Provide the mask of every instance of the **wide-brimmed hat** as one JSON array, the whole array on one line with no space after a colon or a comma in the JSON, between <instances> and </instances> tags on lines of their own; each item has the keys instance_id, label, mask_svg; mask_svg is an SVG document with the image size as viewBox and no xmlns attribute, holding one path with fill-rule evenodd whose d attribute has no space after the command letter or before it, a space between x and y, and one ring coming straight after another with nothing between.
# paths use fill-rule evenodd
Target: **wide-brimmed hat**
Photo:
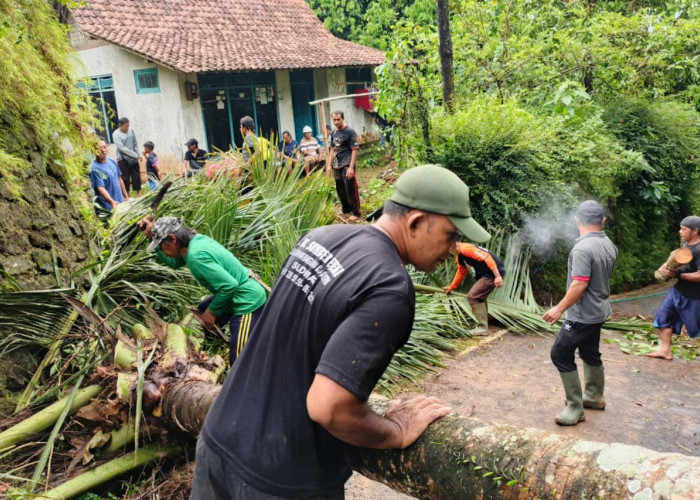
<instances>
[{"instance_id":1,"label":"wide-brimmed hat","mask_svg":"<svg viewBox=\"0 0 700 500\"><path fill-rule=\"evenodd\" d=\"M455 174L449 170L438 165L432 165L428 164L412 168L403 173L395 183L395 190L390 199L396 203L411 208L447 216L461 234L465 237L476 242L487 242L490 238L490 234L471 217L469 194L469 187Z\"/></svg>"}]
</instances>

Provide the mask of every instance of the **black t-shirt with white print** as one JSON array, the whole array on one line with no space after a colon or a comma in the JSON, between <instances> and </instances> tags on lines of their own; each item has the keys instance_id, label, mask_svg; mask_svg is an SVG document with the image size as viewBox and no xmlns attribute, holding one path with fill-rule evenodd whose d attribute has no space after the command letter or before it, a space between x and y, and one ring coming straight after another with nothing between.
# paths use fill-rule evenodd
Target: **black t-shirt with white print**
<instances>
[{"instance_id":1,"label":"black t-shirt with white print","mask_svg":"<svg viewBox=\"0 0 700 500\"><path fill-rule=\"evenodd\" d=\"M351 161L352 150L358 149L358 145L355 131L347 125L343 128L334 130L331 135L331 145L333 148L334 155L333 162L333 168L338 169L349 166Z\"/></svg>"},{"instance_id":2,"label":"black t-shirt with white print","mask_svg":"<svg viewBox=\"0 0 700 500\"><path fill-rule=\"evenodd\" d=\"M300 240L284 264L263 312L247 344L227 378L220 394L207 416L201 435L207 445L222 459L233 463L241 479L257 489L271 495L297 497L318 496L336 493L352 473L346 457L346 445L309 418L305 398L316 373L327 376L362 400L366 400L396 351L407 341L412 327L415 304L413 285L393 242L375 227L335 225L314 229Z\"/></svg>"}]
</instances>

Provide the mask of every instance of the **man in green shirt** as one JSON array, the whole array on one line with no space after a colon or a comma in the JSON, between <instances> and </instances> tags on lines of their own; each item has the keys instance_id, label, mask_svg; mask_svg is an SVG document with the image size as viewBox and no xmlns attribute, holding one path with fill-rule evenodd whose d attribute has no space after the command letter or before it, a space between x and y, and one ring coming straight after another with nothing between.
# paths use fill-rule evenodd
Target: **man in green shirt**
<instances>
[{"instance_id":1,"label":"man in green shirt","mask_svg":"<svg viewBox=\"0 0 700 500\"><path fill-rule=\"evenodd\" d=\"M140 222L139 227L152 242L148 248L148 252L155 252L164 264L175 269L186 265L195 279L212 294L199 305L202 320L208 329L213 329L215 325L229 322L230 330L230 353L229 358L232 365L244 346L263 308L266 298L266 293L262 286L250 276L250 271L230 252L223 246L208 236L202 235L183 225L181 218L168 216L159 218L154 222L149 216Z\"/></svg>"}]
</instances>

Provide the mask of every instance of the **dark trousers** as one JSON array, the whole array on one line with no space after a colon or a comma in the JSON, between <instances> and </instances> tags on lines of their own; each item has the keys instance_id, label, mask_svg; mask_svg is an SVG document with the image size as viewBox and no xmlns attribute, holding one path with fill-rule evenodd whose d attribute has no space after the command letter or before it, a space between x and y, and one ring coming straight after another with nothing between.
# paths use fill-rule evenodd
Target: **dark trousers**
<instances>
[{"instance_id":1,"label":"dark trousers","mask_svg":"<svg viewBox=\"0 0 700 500\"><path fill-rule=\"evenodd\" d=\"M348 166L340 168L336 169L334 167L334 177L336 185L336 189L342 208L342 212L345 214L351 214L360 217L360 204L356 176L349 180L347 177Z\"/></svg>"},{"instance_id":2,"label":"dark trousers","mask_svg":"<svg viewBox=\"0 0 700 500\"><path fill-rule=\"evenodd\" d=\"M223 314L217 317L215 323L219 328L224 329L228 322L230 331L229 350L229 357L230 365L232 366L248 340L250 335L262 311L264 306L261 306L253 312L242 315L237 315ZM215 296L210 295L198 304L197 308L200 313L204 313L212 302Z\"/></svg>"},{"instance_id":3,"label":"dark trousers","mask_svg":"<svg viewBox=\"0 0 700 500\"><path fill-rule=\"evenodd\" d=\"M594 366L602 366L601 355L599 350L600 334L602 323L592 324L588 324L573 322L566 320L563 324L551 349L550 355L553 363L560 372L571 372L577 369L575 362L575 352L578 348L580 358L589 365Z\"/></svg>"},{"instance_id":4,"label":"dark trousers","mask_svg":"<svg viewBox=\"0 0 700 500\"><path fill-rule=\"evenodd\" d=\"M487 297L495 289L494 278L483 277L478 279L469 291L467 298L470 305L473 305L486 302Z\"/></svg>"},{"instance_id":5,"label":"dark trousers","mask_svg":"<svg viewBox=\"0 0 700 500\"><path fill-rule=\"evenodd\" d=\"M118 165L121 172L123 181L128 194L131 190L140 191L141 189L141 180L139 162L135 159L129 158L125 158L118 161Z\"/></svg>"},{"instance_id":6,"label":"dark trousers","mask_svg":"<svg viewBox=\"0 0 700 500\"><path fill-rule=\"evenodd\" d=\"M297 500L341 500L345 499L343 486L336 494L324 496L304 497L280 497L259 491L243 481L236 475L235 467L215 454L200 437L197 442L196 448L195 465L191 495L189 500L283 500L287 498L297 498Z\"/></svg>"}]
</instances>

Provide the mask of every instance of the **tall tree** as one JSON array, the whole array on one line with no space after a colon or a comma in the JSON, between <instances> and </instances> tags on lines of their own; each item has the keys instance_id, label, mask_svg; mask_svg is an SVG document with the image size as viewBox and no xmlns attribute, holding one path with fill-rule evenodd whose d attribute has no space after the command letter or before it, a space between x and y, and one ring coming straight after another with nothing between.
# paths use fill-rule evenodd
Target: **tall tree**
<instances>
[{"instance_id":1,"label":"tall tree","mask_svg":"<svg viewBox=\"0 0 700 500\"><path fill-rule=\"evenodd\" d=\"M441 69L443 84L443 99L446 107L449 113L454 113L454 86L453 63L453 54L450 24L450 15L449 0L436 0L436 11L438 27L439 43L439 49L441 64Z\"/></svg>"}]
</instances>

